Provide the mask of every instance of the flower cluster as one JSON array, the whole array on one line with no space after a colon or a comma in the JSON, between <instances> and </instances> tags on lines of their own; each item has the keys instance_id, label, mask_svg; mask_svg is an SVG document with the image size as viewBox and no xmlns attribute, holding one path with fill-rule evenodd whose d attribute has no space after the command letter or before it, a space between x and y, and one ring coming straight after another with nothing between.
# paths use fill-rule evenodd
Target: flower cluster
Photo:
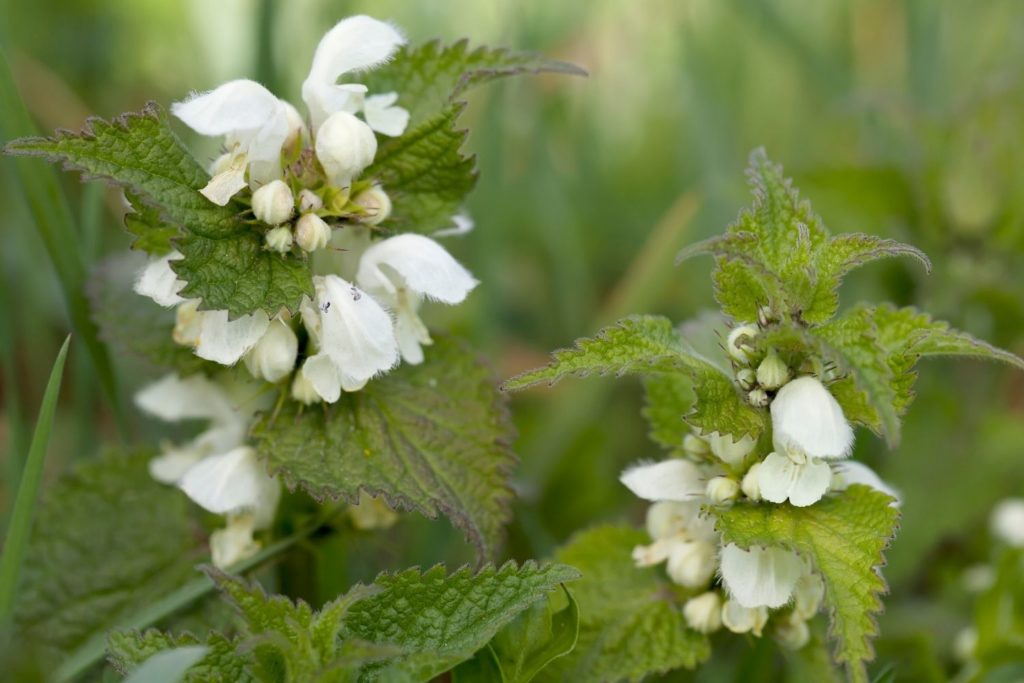
<instances>
[{"instance_id":1,"label":"flower cluster","mask_svg":"<svg viewBox=\"0 0 1024 683\"><path fill-rule=\"evenodd\" d=\"M764 455L752 436L716 433L687 435L682 444L684 457L630 467L620 479L637 496L654 502L647 513L647 530L654 543L634 549L634 560L639 567L665 563L671 581L695 592L682 609L689 626L706 633L724 627L736 633L762 634L772 615L772 633L785 647L801 648L810 637L806 622L819 610L824 592L823 580L803 557L785 548L754 546L747 550L723 541L715 526L715 511L743 499L752 503L788 504L800 507L811 506L832 490L840 490L852 484L864 484L899 497L865 465L848 460L855 436L838 403L807 362L794 369L774 348L758 352L757 338L762 330L757 325L738 325L731 330L726 343L738 384L754 407L769 408L772 428L771 451Z\"/></svg>"},{"instance_id":2,"label":"flower cluster","mask_svg":"<svg viewBox=\"0 0 1024 683\"><path fill-rule=\"evenodd\" d=\"M371 69L388 61L405 40L394 26L362 15L342 20L322 38L301 91L309 118L253 80L236 80L173 105L172 114L201 135L224 137L225 152L212 163L210 181L200 192L209 201L222 206L233 200L251 213L253 229L263 233L265 248L285 258L309 259L315 296L303 298L297 313L258 310L231 320L227 310L204 310L201 301L180 295L187 282L179 278L173 264L184 257L177 250L151 260L138 274L134 289L162 306L176 308L174 342L192 348L197 356L227 367L241 362L255 380L286 384L291 398L304 404L338 401L343 391L352 393L402 362L420 364L431 338L417 311L424 299L455 305L463 301L478 282L434 238L410 233L382 237L393 207L386 188L360 177L375 159L378 135L399 136L410 121L395 92L370 94L364 85L337 82L344 75ZM231 390L208 378L171 376L145 389L137 398L141 408L163 419L205 418L211 428L190 444L169 449L152 466L156 478L179 485L193 500L212 512L228 515L229 527L213 539L214 562L222 565L252 552L252 530L270 522L277 490L243 440L260 400L230 401ZM465 232L473 225L463 216L453 216L454 232Z\"/></svg>"}]
</instances>

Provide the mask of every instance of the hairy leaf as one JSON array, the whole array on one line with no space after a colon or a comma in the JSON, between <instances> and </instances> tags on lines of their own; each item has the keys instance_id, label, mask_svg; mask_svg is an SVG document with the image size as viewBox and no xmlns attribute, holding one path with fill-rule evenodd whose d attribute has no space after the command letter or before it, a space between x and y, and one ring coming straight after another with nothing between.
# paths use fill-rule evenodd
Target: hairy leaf
<instances>
[{"instance_id":1,"label":"hairy leaf","mask_svg":"<svg viewBox=\"0 0 1024 683\"><path fill-rule=\"evenodd\" d=\"M625 526L604 525L579 533L556 553L556 560L577 566L584 578L571 588L580 608L580 632L576 648L566 656L555 660L534 680L547 681L638 681L646 676L682 667L693 668L711 654L707 637L689 628L674 597L674 589L662 576L657 568L638 568L633 565L631 553L634 546L649 542L645 534Z\"/></svg>"},{"instance_id":2,"label":"hairy leaf","mask_svg":"<svg viewBox=\"0 0 1024 683\"><path fill-rule=\"evenodd\" d=\"M579 611L577 602L564 586L564 600L555 599L563 596L553 595L538 600L495 635L490 644L489 648L501 672L500 679L506 683L527 683L554 660L571 652L577 641L579 629Z\"/></svg>"},{"instance_id":3,"label":"hairy leaf","mask_svg":"<svg viewBox=\"0 0 1024 683\"><path fill-rule=\"evenodd\" d=\"M184 375L200 372L206 363L190 349L174 343L172 336L175 320L174 310L162 308L149 299L134 293L132 286L138 270L146 262L136 254L125 254L107 260L95 269L88 284L88 292L94 320L104 341L119 352L134 356L158 368L173 368Z\"/></svg>"},{"instance_id":4,"label":"hairy leaf","mask_svg":"<svg viewBox=\"0 0 1024 683\"><path fill-rule=\"evenodd\" d=\"M117 671L123 674L131 673L156 654L176 648L200 644L205 645L207 652L203 658L189 670L184 679L185 683L254 683L258 680L252 673L248 656L238 651L240 642L215 632L210 632L203 643L192 634L171 635L152 629L143 632L131 631L114 631L108 635L108 660Z\"/></svg>"},{"instance_id":5,"label":"hairy leaf","mask_svg":"<svg viewBox=\"0 0 1024 683\"><path fill-rule=\"evenodd\" d=\"M476 574L464 568L448 576L443 567L435 567L425 572L410 570L394 575L382 574L373 583L379 592L352 605L343 622L341 637L396 645L411 653L393 667L410 674L416 680L428 680L469 658L488 643L502 627L562 583L576 580L580 575L574 568L563 565L538 565L530 561L520 566L510 562L499 568L487 567Z\"/></svg>"},{"instance_id":6,"label":"hairy leaf","mask_svg":"<svg viewBox=\"0 0 1024 683\"><path fill-rule=\"evenodd\" d=\"M155 600L188 580L193 574L192 565L205 550L197 547L195 530L189 518L187 498L174 488L157 483L148 474L146 453L125 454L111 453L84 463L46 491L36 522L23 573L15 617L19 637L53 655L55 663L91 637L108 629L147 601Z\"/></svg>"},{"instance_id":7,"label":"hairy leaf","mask_svg":"<svg viewBox=\"0 0 1024 683\"><path fill-rule=\"evenodd\" d=\"M172 241L182 233L177 226L167 222L161 217L160 210L126 190L125 195L132 208L124 217L125 227L128 232L134 236L131 248L142 251L155 256L161 256L170 252L173 248Z\"/></svg>"},{"instance_id":8,"label":"hairy leaf","mask_svg":"<svg viewBox=\"0 0 1024 683\"><path fill-rule=\"evenodd\" d=\"M422 365L404 365L358 392L345 395L336 405L310 410L289 401L276 415L266 416L254 428L256 447L271 471L280 474L290 486L298 485L318 498L343 498L355 503L361 490L383 497L393 506L416 510L432 518L441 512L468 535L483 557L493 555L501 538L511 496L507 474L516 461L510 447L514 432L508 417L505 398L495 390L491 371L462 343L441 336L429 350Z\"/></svg>"},{"instance_id":9,"label":"hairy leaf","mask_svg":"<svg viewBox=\"0 0 1024 683\"><path fill-rule=\"evenodd\" d=\"M686 375L665 373L649 375L643 378L645 393L645 402L643 413L649 424L651 439L666 448L671 449L681 448L683 440L691 431L684 419L694 406L695 397L692 381Z\"/></svg>"},{"instance_id":10,"label":"hairy leaf","mask_svg":"<svg viewBox=\"0 0 1024 683\"><path fill-rule=\"evenodd\" d=\"M138 214L127 223L130 231L145 236L143 244L152 248L164 248L172 225L181 231L182 239L177 245L186 257L171 266L188 284L182 295L203 300L203 309L228 310L233 318L260 308L273 314L283 307L296 311L303 294L312 295L312 284L307 262L296 257L285 257L263 249L261 234L240 217L241 206L230 204L224 207L215 205L198 192L210 179L169 127L165 112L152 102L139 113L123 115L111 121L91 117L82 132L59 131L54 138L26 138L8 143L6 151L13 154L41 156L81 172L85 178L103 178L128 191ZM142 222L154 229L156 233L142 230Z\"/></svg>"},{"instance_id":11,"label":"hairy leaf","mask_svg":"<svg viewBox=\"0 0 1024 683\"><path fill-rule=\"evenodd\" d=\"M883 608L879 596L888 589L878 570L884 563L883 552L896 532L899 514L888 495L862 485L854 485L838 495L829 497L810 507L774 506L739 504L720 512L718 526L725 542L731 542L745 548L755 545L788 547L806 557L823 576L826 586L826 598L831 620L830 636L835 642L835 657L838 662L846 665L854 681L867 681L865 663L874 657L870 640L878 633L874 615Z\"/></svg>"}]
</instances>

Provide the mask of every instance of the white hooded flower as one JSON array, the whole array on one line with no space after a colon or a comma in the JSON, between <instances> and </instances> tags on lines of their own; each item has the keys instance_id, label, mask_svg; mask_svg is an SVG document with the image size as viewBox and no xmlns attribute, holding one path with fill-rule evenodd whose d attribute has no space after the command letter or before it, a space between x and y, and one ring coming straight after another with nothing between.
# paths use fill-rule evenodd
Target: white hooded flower
<instances>
[{"instance_id":1,"label":"white hooded flower","mask_svg":"<svg viewBox=\"0 0 1024 683\"><path fill-rule=\"evenodd\" d=\"M722 601L718 591L709 591L688 600L683 607L683 614L689 626L700 633L710 633L719 629L722 624Z\"/></svg>"},{"instance_id":2,"label":"white hooded flower","mask_svg":"<svg viewBox=\"0 0 1024 683\"><path fill-rule=\"evenodd\" d=\"M775 503L782 503L788 500L794 506L805 507L813 504L822 498L829 489L832 479L832 470L827 463L819 459L796 455L790 456L771 452L760 465L758 472L759 493L762 499Z\"/></svg>"},{"instance_id":3,"label":"white hooded flower","mask_svg":"<svg viewBox=\"0 0 1024 683\"><path fill-rule=\"evenodd\" d=\"M714 432L706 437L711 452L722 461L734 467L739 466L756 445L756 440L749 436L744 436L738 439L730 434L722 434L718 432Z\"/></svg>"},{"instance_id":4,"label":"white hooded flower","mask_svg":"<svg viewBox=\"0 0 1024 683\"><path fill-rule=\"evenodd\" d=\"M620 481L636 495L641 498L652 501L662 501L691 502L703 497L706 487L707 478L697 465L687 460L675 458L656 463L635 465L625 470L620 476Z\"/></svg>"},{"instance_id":5,"label":"white hooded flower","mask_svg":"<svg viewBox=\"0 0 1024 683\"><path fill-rule=\"evenodd\" d=\"M357 284L396 313L395 336L403 358L409 363L416 364L423 361L422 345L431 343L430 335L416 312L423 298L451 305L461 303L478 283L440 244L424 236L408 233L389 238L373 244L362 254L356 277Z\"/></svg>"},{"instance_id":6,"label":"white hooded flower","mask_svg":"<svg viewBox=\"0 0 1024 683\"><path fill-rule=\"evenodd\" d=\"M306 301L302 307L304 323L319 352L307 359L302 370L320 397L331 403L337 401L342 391L356 391L362 388L369 379L394 367L400 359L391 316L374 299L355 286L335 275L314 278L316 293L316 312L311 311L312 306Z\"/></svg>"},{"instance_id":7,"label":"white hooded flower","mask_svg":"<svg viewBox=\"0 0 1024 683\"><path fill-rule=\"evenodd\" d=\"M713 543L703 540L683 540L671 544L667 557L667 563L666 570L669 577L674 583L689 588L699 588L707 586L715 572L717 561L716 547Z\"/></svg>"},{"instance_id":8,"label":"white hooded flower","mask_svg":"<svg viewBox=\"0 0 1024 683\"><path fill-rule=\"evenodd\" d=\"M177 294L187 283L179 279L170 266L171 261L184 259L184 255L175 250L163 256L151 258L149 262L138 272L134 285L135 292L151 299L161 306L166 308L177 305L186 301Z\"/></svg>"},{"instance_id":9,"label":"white hooded flower","mask_svg":"<svg viewBox=\"0 0 1024 683\"><path fill-rule=\"evenodd\" d=\"M390 93L366 97L367 87L357 84L337 84L338 79L345 74L368 70L387 62L405 41L398 29L390 24L362 15L343 19L324 35L316 49L308 76L302 86L302 96L310 112L314 135L331 114L341 111L353 114L363 109L369 127L386 135L400 135L408 124L408 111L394 105L398 95Z\"/></svg>"},{"instance_id":10,"label":"white hooded flower","mask_svg":"<svg viewBox=\"0 0 1024 683\"><path fill-rule=\"evenodd\" d=\"M207 510L216 514L233 514L251 511L258 521L265 521L272 516L280 496L280 484L268 475L258 460L254 448L241 446L227 452L208 456L189 469L181 478L179 486L192 500Z\"/></svg>"},{"instance_id":11,"label":"white hooded flower","mask_svg":"<svg viewBox=\"0 0 1024 683\"><path fill-rule=\"evenodd\" d=\"M750 633L760 638L763 629L768 620L768 613L765 607L748 608L742 605L734 599L727 599L722 607L721 622L731 632L739 634Z\"/></svg>"},{"instance_id":12,"label":"white hooded flower","mask_svg":"<svg viewBox=\"0 0 1024 683\"><path fill-rule=\"evenodd\" d=\"M262 545L252 537L255 530L253 513L242 513L234 515L229 515L226 527L214 531L211 535L209 541L213 565L218 568L223 569L232 565L257 553Z\"/></svg>"},{"instance_id":13,"label":"white hooded flower","mask_svg":"<svg viewBox=\"0 0 1024 683\"><path fill-rule=\"evenodd\" d=\"M336 187L349 187L355 177L373 162L377 149L377 140L368 125L349 112L340 111L333 114L323 123L318 132L315 143L316 156L324 170L330 183Z\"/></svg>"},{"instance_id":14,"label":"white hooded flower","mask_svg":"<svg viewBox=\"0 0 1024 683\"><path fill-rule=\"evenodd\" d=\"M789 601L798 580L806 569L799 556L793 552L782 548L753 546L748 551L730 543L721 548L720 569L723 581L731 597L743 607L752 608L762 607L773 608L781 607Z\"/></svg>"},{"instance_id":15,"label":"white hooded flower","mask_svg":"<svg viewBox=\"0 0 1024 683\"><path fill-rule=\"evenodd\" d=\"M1016 498L1009 498L999 503L992 512L991 519L991 528L994 535L1000 540L1014 547L1024 547L1024 499Z\"/></svg>"},{"instance_id":16,"label":"white hooded flower","mask_svg":"<svg viewBox=\"0 0 1024 683\"><path fill-rule=\"evenodd\" d=\"M249 171L249 183L257 187L282 176L280 158L283 146L293 131L297 118L301 126L301 119L288 104L280 100L261 85L253 81L242 79L228 82L209 92L195 94L187 100L172 105L172 113L199 134L209 136L224 136L230 157L221 164L222 168L200 192L210 200L221 206L226 205L233 195L246 186L245 171Z\"/></svg>"},{"instance_id":17,"label":"white hooded flower","mask_svg":"<svg viewBox=\"0 0 1024 683\"><path fill-rule=\"evenodd\" d=\"M295 333L287 322L278 316L271 321L269 326L256 345L243 356L246 367L255 378L275 383L283 379L291 373L294 368L297 356L298 340Z\"/></svg>"},{"instance_id":18,"label":"white hooded flower","mask_svg":"<svg viewBox=\"0 0 1024 683\"><path fill-rule=\"evenodd\" d=\"M891 496L894 500L890 505L898 507L901 503L901 496L899 491L880 478L877 473L865 464L852 460L844 460L832 464L833 472L831 486L833 490L841 491L854 484L862 484Z\"/></svg>"}]
</instances>

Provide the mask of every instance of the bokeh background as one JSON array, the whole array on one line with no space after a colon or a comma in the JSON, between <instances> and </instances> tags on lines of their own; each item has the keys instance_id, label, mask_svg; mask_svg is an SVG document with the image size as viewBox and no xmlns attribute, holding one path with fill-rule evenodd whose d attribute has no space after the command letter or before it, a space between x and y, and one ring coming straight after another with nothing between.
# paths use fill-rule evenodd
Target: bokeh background
<instances>
[{"instance_id":1,"label":"bokeh background","mask_svg":"<svg viewBox=\"0 0 1024 683\"><path fill-rule=\"evenodd\" d=\"M253 77L294 102L319 36L338 19L361 11L398 22L413 43L436 37L534 50L584 66L590 78L526 77L475 91L464 121L472 130L468 145L479 157L481 180L468 205L478 229L449 247L483 283L465 306L427 311L428 323L454 328L483 349L504 377L544 362L545 354L629 312L663 313L682 321L713 307L709 260L672 266L677 248L722 230L750 200L742 172L750 149L763 145L787 170L833 231L866 231L913 243L931 255L935 272L926 276L914 262L882 262L855 272L841 292L844 306L861 299L916 305L998 345L1024 354L1024 5L1017 0L642 0L405 1L233 0L12 0L3 4L0 36L24 100L39 130L80 127L86 117L139 109L149 99L165 104L232 78ZM884 573L892 586L878 647L881 661L894 663L900 680L938 680L953 666L949 643L969 618L969 598L959 580L963 568L987 556L987 512L1003 496L1024 494L1024 377L992 364L937 361L922 365L918 399L909 412L901 445L893 451L864 431L855 452L904 493L902 528ZM639 382L592 378L518 396L511 403L519 432L516 512L506 551L511 558L544 557L576 530L600 520L641 519L643 508L616 480L626 463L659 455L645 435ZM14 177L14 165L0 164L0 350L3 354L0 424L4 471L0 508L6 510L51 361L70 326L58 278ZM470 552L447 524L407 518L389 533L344 533L290 563L283 588L318 603L382 569L466 560ZM73 349L47 470L50 478L120 438L85 349ZM88 269L127 246L117 193L64 177L79 231L65 248ZM131 441L152 443L169 432L128 409ZM152 376L115 357L123 397ZM189 138L200 156L214 154L210 143Z\"/></svg>"}]
</instances>

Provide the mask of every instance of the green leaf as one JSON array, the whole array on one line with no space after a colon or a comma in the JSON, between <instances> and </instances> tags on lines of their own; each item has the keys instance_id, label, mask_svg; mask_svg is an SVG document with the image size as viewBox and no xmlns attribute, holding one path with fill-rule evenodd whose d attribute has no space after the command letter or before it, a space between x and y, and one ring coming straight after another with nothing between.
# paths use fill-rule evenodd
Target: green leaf
<instances>
[{"instance_id":1,"label":"green leaf","mask_svg":"<svg viewBox=\"0 0 1024 683\"><path fill-rule=\"evenodd\" d=\"M645 393L645 404L642 412L648 422L650 429L649 434L652 440L668 449L676 449L681 448L683 440L691 431L683 418L693 409L695 399L692 379L682 374L666 374L645 375L643 382Z\"/></svg>"},{"instance_id":2,"label":"green leaf","mask_svg":"<svg viewBox=\"0 0 1024 683\"><path fill-rule=\"evenodd\" d=\"M32 439L17 490L13 507L6 531L6 536L0 561L0 627L6 626L13 608L32 528L32 524L49 441L51 435L63 372L71 337L67 336L52 367L44 394Z\"/></svg>"},{"instance_id":3,"label":"green leaf","mask_svg":"<svg viewBox=\"0 0 1024 683\"><path fill-rule=\"evenodd\" d=\"M739 504L720 512L718 526L725 542L731 542L745 548L755 545L788 547L806 557L822 575L826 585L826 600L830 615L830 636L835 642L835 661L846 665L853 681L867 681L865 663L874 657L870 640L879 633L874 616L883 608L879 596L888 589L878 569L884 564L883 551L896 533L899 511L890 505L893 498L862 485L854 485L838 495L828 497L813 506L800 508L787 505L771 506Z\"/></svg>"},{"instance_id":4,"label":"green leaf","mask_svg":"<svg viewBox=\"0 0 1024 683\"><path fill-rule=\"evenodd\" d=\"M174 310L163 308L147 298L136 294L132 288L136 273L143 263L137 254L125 254L107 260L95 270L88 284L88 292L94 320L99 328L101 339L121 354L127 354L145 361L156 368L172 368L184 375L197 373L209 366L190 349L174 343L172 336L175 320Z\"/></svg>"},{"instance_id":5,"label":"green leaf","mask_svg":"<svg viewBox=\"0 0 1024 683\"><path fill-rule=\"evenodd\" d=\"M528 683L543 669L554 660L571 652L577 641L579 629L579 608L570 591L563 586L565 600L559 601L565 605L556 611L559 604L551 595L537 601L496 634L489 646L500 669L502 681L506 683Z\"/></svg>"},{"instance_id":6,"label":"green leaf","mask_svg":"<svg viewBox=\"0 0 1024 683\"><path fill-rule=\"evenodd\" d=\"M258 679L251 673L249 658L238 651L239 642L215 632L209 633L205 643L200 644L199 640L190 634L171 635L152 629L141 633L137 631L112 631L108 637L108 658L113 668L122 674L131 675L138 672L154 657L177 648L200 645L206 648L206 653L188 672L183 680L187 683L255 683Z\"/></svg>"},{"instance_id":7,"label":"green leaf","mask_svg":"<svg viewBox=\"0 0 1024 683\"><path fill-rule=\"evenodd\" d=\"M15 613L18 637L53 655L49 659L56 665L78 646L118 624L126 616L188 581L193 574L193 564L206 550L197 546L197 535L189 516L187 498L177 489L154 482L148 471L149 453L120 454L112 453L86 462L61 479L46 492L34 526L33 541L29 547Z\"/></svg>"},{"instance_id":8,"label":"green leaf","mask_svg":"<svg viewBox=\"0 0 1024 683\"><path fill-rule=\"evenodd\" d=\"M506 381L502 390L518 390L543 382L553 384L567 376L583 377L593 373L603 374L614 372L617 376L633 374L684 373L691 378L697 397L696 407L686 416L686 421L693 426L706 431L741 436L747 435L758 436L764 427L764 416L741 397L728 375L710 360L701 355L681 338L668 319L657 316L631 316L603 329L594 337L577 340L575 348L555 351L548 366L524 373Z\"/></svg>"},{"instance_id":9,"label":"green leaf","mask_svg":"<svg viewBox=\"0 0 1024 683\"><path fill-rule=\"evenodd\" d=\"M461 342L438 336L422 365L405 365L324 409L308 410L291 401L274 416L265 416L254 428L255 445L271 471L280 475L289 486L300 486L319 499L340 497L355 504L361 490L385 498L392 507L414 509L432 518L442 512L477 546L481 556L493 556L499 543L512 496L507 475L516 461L510 447L514 432L507 413L506 399L495 389L491 371Z\"/></svg>"},{"instance_id":10,"label":"green leaf","mask_svg":"<svg viewBox=\"0 0 1024 683\"><path fill-rule=\"evenodd\" d=\"M407 231L429 233L452 225L452 216L459 211L465 198L476 184L477 176L474 159L459 152L468 132L456 127L456 121L464 106L456 103L398 137L389 139L381 143L373 164L363 175L381 184L393 202L392 213L386 224Z\"/></svg>"},{"instance_id":11,"label":"green leaf","mask_svg":"<svg viewBox=\"0 0 1024 683\"><path fill-rule=\"evenodd\" d=\"M140 250L155 256L161 256L170 252L173 248L172 241L180 235L180 231L178 227L165 221L161 216L158 208L144 202L141 198L133 195L130 191L126 191L125 196L133 209L124 216L125 228L134 238L131 245L132 249Z\"/></svg>"},{"instance_id":12,"label":"green leaf","mask_svg":"<svg viewBox=\"0 0 1024 683\"><path fill-rule=\"evenodd\" d=\"M125 683L176 683L185 680L189 670L208 654L208 648L201 646L185 646L157 653L125 679Z\"/></svg>"},{"instance_id":13,"label":"green leaf","mask_svg":"<svg viewBox=\"0 0 1024 683\"><path fill-rule=\"evenodd\" d=\"M544 566L529 561L520 566L509 562L499 568L487 567L475 574L465 567L448 576L443 567L437 566L423 573L415 569L392 575L382 574L373 582L379 592L352 605L343 622L341 638L355 638L373 643L387 643L401 647L410 653L394 665L417 680L427 680L470 658L520 613L561 584L579 578L579 573L571 567L558 564Z\"/></svg>"},{"instance_id":14,"label":"green leaf","mask_svg":"<svg viewBox=\"0 0 1024 683\"><path fill-rule=\"evenodd\" d=\"M675 599L675 590L656 568L636 568L631 558L632 548L649 541L644 533L625 526L604 525L579 533L555 554L557 560L577 567L584 577L573 586L573 594L579 603L580 631L576 648L566 656L555 660L538 675L539 681L638 681L647 676L683 667L692 668L710 656L710 647L706 637L689 628Z\"/></svg>"},{"instance_id":15,"label":"green leaf","mask_svg":"<svg viewBox=\"0 0 1024 683\"><path fill-rule=\"evenodd\" d=\"M523 74L556 73L579 75L586 75L585 71L571 64L549 59L541 55L481 47L471 50L467 41L463 40L448 46L441 46L440 41L432 41L413 47L403 46L390 62L363 75L360 80L374 93L397 92L400 97L398 104L410 112L410 128L414 128L456 102L469 89L498 78Z\"/></svg>"},{"instance_id":16,"label":"green leaf","mask_svg":"<svg viewBox=\"0 0 1024 683\"><path fill-rule=\"evenodd\" d=\"M274 314L282 307L296 311L303 295L313 295L308 263L297 257L285 257L263 249L262 234L241 218L239 205L217 206L198 193L210 177L190 155L169 126L165 113L155 103L149 103L142 112L123 115L111 121L91 117L82 133L62 131L52 138L25 138L11 142L5 149L10 154L41 156L81 172L86 179L96 177L125 188L138 203L148 204L152 209L139 212L140 220L162 226L157 231L176 226L183 236L176 245L186 258L171 265L187 284L181 295L201 299L204 310L228 310L233 318L260 308ZM160 244L165 237L151 236ZM135 222L129 228L140 230Z\"/></svg>"}]
</instances>

